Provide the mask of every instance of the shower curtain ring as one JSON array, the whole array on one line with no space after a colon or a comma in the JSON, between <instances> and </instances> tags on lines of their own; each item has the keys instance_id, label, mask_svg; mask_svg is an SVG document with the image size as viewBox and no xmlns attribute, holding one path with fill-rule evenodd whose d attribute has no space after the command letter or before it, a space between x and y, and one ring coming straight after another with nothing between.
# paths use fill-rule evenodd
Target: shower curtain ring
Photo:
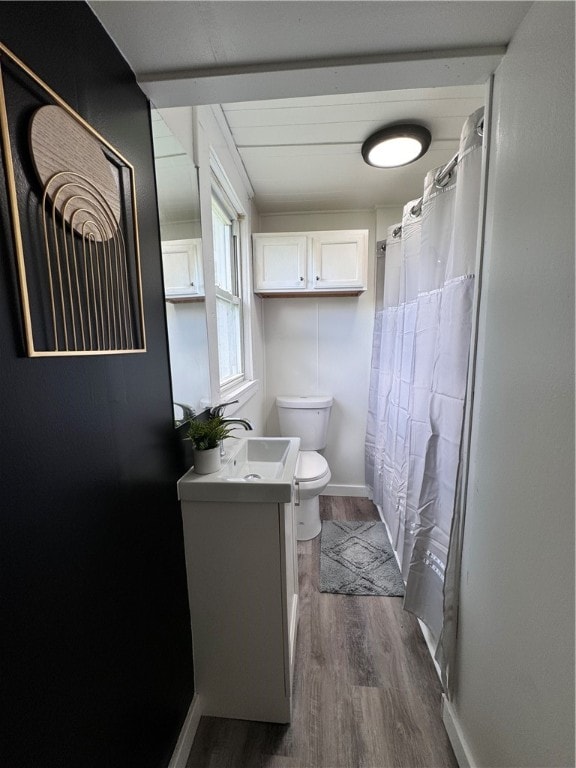
<instances>
[{"instance_id":1,"label":"shower curtain ring","mask_svg":"<svg viewBox=\"0 0 576 768\"><path fill-rule=\"evenodd\" d=\"M439 188L445 188L451 179L452 179L453 173L452 169L448 173L442 172L437 175L434 181L435 186Z\"/></svg>"}]
</instances>

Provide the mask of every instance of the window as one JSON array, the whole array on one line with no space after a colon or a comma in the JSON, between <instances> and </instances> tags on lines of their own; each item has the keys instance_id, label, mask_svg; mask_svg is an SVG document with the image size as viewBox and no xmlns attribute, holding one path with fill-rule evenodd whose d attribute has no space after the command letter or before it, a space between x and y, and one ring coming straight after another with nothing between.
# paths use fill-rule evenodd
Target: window
<instances>
[{"instance_id":1,"label":"window","mask_svg":"<svg viewBox=\"0 0 576 768\"><path fill-rule=\"evenodd\" d=\"M238 399L240 408L258 390L259 382L254 376L254 368L252 355L252 330L251 325L253 312L251 287L249 198L244 187L240 187L240 196L236 191L214 151L210 149L210 177L203 177L201 168L201 187L210 193L210 198L202 198L208 209L211 220L206 222L211 229L212 237L207 236L205 258L205 268L208 279L205 284L208 339L211 378L211 404ZM242 178L236 182L242 184Z\"/></svg>"},{"instance_id":2,"label":"window","mask_svg":"<svg viewBox=\"0 0 576 768\"><path fill-rule=\"evenodd\" d=\"M230 387L244 379L243 352L243 311L240 242L240 223L238 215L231 204L220 194L212 194L212 221L215 277L215 288L218 348L220 388L224 389Z\"/></svg>"}]
</instances>

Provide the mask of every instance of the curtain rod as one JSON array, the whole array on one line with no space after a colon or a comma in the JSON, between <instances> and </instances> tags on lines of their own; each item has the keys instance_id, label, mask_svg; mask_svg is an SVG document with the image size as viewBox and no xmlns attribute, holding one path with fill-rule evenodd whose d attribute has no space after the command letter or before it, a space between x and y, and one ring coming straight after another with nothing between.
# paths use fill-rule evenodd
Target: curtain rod
<instances>
[{"instance_id":1,"label":"curtain rod","mask_svg":"<svg viewBox=\"0 0 576 768\"><path fill-rule=\"evenodd\" d=\"M445 186L458 162L459 157L459 153L456 153L444 167L439 172L435 177L434 182L436 186L441 187ZM422 211L423 195L410 210L410 214L414 217L420 216Z\"/></svg>"},{"instance_id":2,"label":"curtain rod","mask_svg":"<svg viewBox=\"0 0 576 768\"><path fill-rule=\"evenodd\" d=\"M456 153L440 171L436 174L434 182L437 186L441 187L445 186L458 162L460 153ZM423 195L410 210L410 214L414 217L420 216L422 211ZM476 132L482 137L484 133L484 116L482 116L476 127ZM377 251L382 255L386 252L386 240L377 242ZM392 237L396 238L400 236L402 232L402 225L398 225L392 232Z\"/></svg>"},{"instance_id":3,"label":"curtain rod","mask_svg":"<svg viewBox=\"0 0 576 768\"><path fill-rule=\"evenodd\" d=\"M456 153L440 171L436 175L434 182L439 187L443 187L449 180L453 171L457 164L459 159L459 153ZM411 216L418 217L422 212L423 195L410 210ZM484 117L482 117L476 126L476 130L479 135L483 137L484 127Z\"/></svg>"}]
</instances>

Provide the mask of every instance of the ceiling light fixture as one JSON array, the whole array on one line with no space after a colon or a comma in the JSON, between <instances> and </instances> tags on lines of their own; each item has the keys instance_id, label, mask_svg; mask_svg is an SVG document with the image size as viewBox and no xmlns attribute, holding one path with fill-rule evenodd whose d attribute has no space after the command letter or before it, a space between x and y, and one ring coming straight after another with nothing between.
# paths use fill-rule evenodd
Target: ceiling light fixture
<instances>
[{"instance_id":1,"label":"ceiling light fixture","mask_svg":"<svg viewBox=\"0 0 576 768\"><path fill-rule=\"evenodd\" d=\"M364 161L368 164L376 167L385 168L400 167L415 161L425 154L431 144L431 134L425 127L415 124L398 124L385 127L373 134L363 143L361 151Z\"/></svg>"}]
</instances>

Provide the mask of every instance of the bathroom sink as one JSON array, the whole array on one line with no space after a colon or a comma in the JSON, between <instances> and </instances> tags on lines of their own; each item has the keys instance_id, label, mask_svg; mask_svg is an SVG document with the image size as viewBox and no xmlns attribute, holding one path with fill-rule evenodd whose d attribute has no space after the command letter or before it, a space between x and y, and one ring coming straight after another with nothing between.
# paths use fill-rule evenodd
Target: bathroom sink
<instances>
[{"instance_id":1,"label":"bathroom sink","mask_svg":"<svg viewBox=\"0 0 576 768\"><path fill-rule=\"evenodd\" d=\"M221 473L228 481L242 480L247 481L253 481L267 479L279 479L283 474L290 447L290 440L285 438L280 439L262 438L248 438L243 441L243 445L226 464Z\"/></svg>"},{"instance_id":2,"label":"bathroom sink","mask_svg":"<svg viewBox=\"0 0 576 768\"><path fill-rule=\"evenodd\" d=\"M222 468L217 472L206 475L196 475L192 468L178 482L179 499L184 500L211 501L249 501L253 502L290 501L300 442L299 438L247 437L227 441L226 446L227 453Z\"/></svg>"}]
</instances>

